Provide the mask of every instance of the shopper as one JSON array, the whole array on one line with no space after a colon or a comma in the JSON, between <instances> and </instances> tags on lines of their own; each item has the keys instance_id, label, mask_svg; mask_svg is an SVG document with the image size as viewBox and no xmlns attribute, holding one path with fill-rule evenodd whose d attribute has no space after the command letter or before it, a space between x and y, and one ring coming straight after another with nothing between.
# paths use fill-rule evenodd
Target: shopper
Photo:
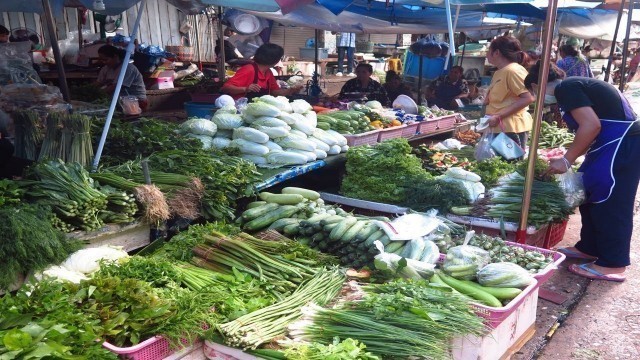
<instances>
[{"instance_id":1,"label":"shopper","mask_svg":"<svg viewBox=\"0 0 640 360\"><path fill-rule=\"evenodd\" d=\"M336 76L343 76L343 65L345 53L347 57L347 76L356 76L353 72L353 67L355 48L356 34L343 32L339 34L337 43L338 63Z\"/></svg>"},{"instance_id":2,"label":"shopper","mask_svg":"<svg viewBox=\"0 0 640 360\"><path fill-rule=\"evenodd\" d=\"M494 73L485 102L486 106L486 114L490 116L488 122L494 133L503 132L523 148L526 146L528 133L532 125L532 118L528 111L528 107L535 99L524 85L524 80L528 73L522 65L527 63L527 55L522 49L520 43L516 38L508 36L499 36L491 42L487 55L487 61L499 69Z\"/></svg>"},{"instance_id":3,"label":"shopper","mask_svg":"<svg viewBox=\"0 0 640 360\"><path fill-rule=\"evenodd\" d=\"M590 68L588 59L579 52L575 45L565 44L559 48L559 54L563 58L557 61L557 66L564 71L567 77L577 76L593 78L594 76Z\"/></svg>"},{"instance_id":4,"label":"shopper","mask_svg":"<svg viewBox=\"0 0 640 360\"><path fill-rule=\"evenodd\" d=\"M97 85L101 87L111 94L115 92L117 82L121 69L125 53L123 50L111 45L104 45L98 49L98 55L100 60L104 65L98 74ZM148 104L143 76L133 64L129 62L126 66L125 74L123 80L120 96L135 96L138 100L141 109L144 110L147 108Z\"/></svg>"},{"instance_id":5,"label":"shopper","mask_svg":"<svg viewBox=\"0 0 640 360\"><path fill-rule=\"evenodd\" d=\"M385 82L383 86L387 94L388 99L392 102L400 95L405 95L411 97L413 97L411 90L407 85L402 82L402 79L398 73L393 70L388 70L385 77Z\"/></svg>"},{"instance_id":6,"label":"shopper","mask_svg":"<svg viewBox=\"0 0 640 360\"><path fill-rule=\"evenodd\" d=\"M9 41L10 34L9 30L5 27L1 25L0 26L0 43L8 43Z\"/></svg>"},{"instance_id":7,"label":"shopper","mask_svg":"<svg viewBox=\"0 0 640 360\"><path fill-rule=\"evenodd\" d=\"M449 110L455 110L459 108L459 106L456 100L466 99L469 95L469 89L467 81L463 77L464 69L460 66L453 66L448 75L439 77L429 88L428 97L429 102L441 108Z\"/></svg>"},{"instance_id":8,"label":"shopper","mask_svg":"<svg viewBox=\"0 0 640 360\"><path fill-rule=\"evenodd\" d=\"M261 45L257 50L253 58L253 63L245 65L238 70L234 76L225 83L221 89L221 92L231 95L235 99L246 97L250 99L264 95L270 94L275 96L284 95L291 95L297 93L302 87L301 85L287 89L281 89L278 84L271 70L272 67L279 63L284 54L284 50L281 46L274 44L269 43Z\"/></svg>"},{"instance_id":9,"label":"shopper","mask_svg":"<svg viewBox=\"0 0 640 360\"><path fill-rule=\"evenodd\" d=\"M626 267L630 265L630 244L632 236L635 197L640 179L640 125L627 99L612 85L600 80L581 77L572 77L562 80L563 72L551 63L545 97L548 101L557 98L557 103L564 112L564 119L570 129L576 132L575 139L563 158L551 159L547 172L551 174L561 174L567 171L579 156L586 154L584 163L580 166L587 200L579 208L582 219L582 227L579 241L572 247L557 249L570 257L585 259L593 261L585 264L574 264L569 267L570 271L586 278L623 282ZM525 80L528 88L536 89L540 65L535 65Z\"/></svg>"},{"instance_id":10,"label":"shopper","mask_svg":"<svg viewBox=\"0 0 640 360\"><path fill-rule=\"evenodd\" d=\"M633 78L636 73L637 69L640 64L640 48L636 48L635 50L635 54L631 60L630 59L629 68L629 74L626 82L630 82Z\"/></svg>"},{"instance_id":11,"label":"shopper","mask_svg":"<svg viewBox=\"0 0 640 360\"><path fill-rule=\"evenodd\" d=\"M242 56L235 46L229 40L230 37L234 35L233 30L228 26L223 33L223 39L224 49L225 63L229 64L233 64L239 60L243 58ZM220 56L220 40L216 40L216 45L214 49L216 56Z\"/></svg>"},{"instance_id":12,"label":"shopper","mask_svg":"<svg viewBox=\"0 0 640 360\"><path fill-rule=\"evenodd\" d=\"M353 100L353 94L358 94L370 101L375 100L380 102L384 106L390 106L388 96L384 88L378 81L371 79L371 75L373 74L373 66L367 63L359 63L356 68L356 78L347 81L343 86L339 95L339 98L343 100Z\"/></svg>"}]
</instances>

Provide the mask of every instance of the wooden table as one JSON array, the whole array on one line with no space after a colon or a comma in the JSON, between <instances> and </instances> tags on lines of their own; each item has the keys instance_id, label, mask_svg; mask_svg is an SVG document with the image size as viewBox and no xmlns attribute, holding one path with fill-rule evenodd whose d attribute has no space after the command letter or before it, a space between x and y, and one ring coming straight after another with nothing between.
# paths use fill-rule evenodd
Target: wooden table
<instances>
[{"instance_id":1,"label":"wooden table","mask_svg":"<svg viewBox=\"0 0 640 360\"><path fill-rule=\"evenodd\" d=\"M71 80L69 79L78 80L96 80L98 76L98 71L66 71L65 74L66 79ZM57 71L48 71L46 72L40 72L39 75L42 80L58 80L59 76Z\"/></svg>"}]
</instances>

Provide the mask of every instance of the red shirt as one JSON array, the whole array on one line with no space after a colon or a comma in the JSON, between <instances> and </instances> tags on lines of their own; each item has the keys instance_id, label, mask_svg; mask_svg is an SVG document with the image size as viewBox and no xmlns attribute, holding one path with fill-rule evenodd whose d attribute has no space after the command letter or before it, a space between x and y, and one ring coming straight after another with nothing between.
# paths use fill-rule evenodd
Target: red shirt
<instances>
[{"instance_id":1,"label":"red shirt","mask_svg":"<svg viewBox=\"0 0 640 360\"><path fill-rule=\"evenodd\" d=\"M255 75L255 68L253 64L249 64L240 68L231 79L227 80L223 88L228 85L231 85L239 87L245 87L254 83ZM257 83L262 89L275 90L280 88L270 68L266 73L258 72L258 79ZM244 93L239 93L241 94L231 95L234 99L238 99L247 95Z\"/></svg>"}]
</instances>

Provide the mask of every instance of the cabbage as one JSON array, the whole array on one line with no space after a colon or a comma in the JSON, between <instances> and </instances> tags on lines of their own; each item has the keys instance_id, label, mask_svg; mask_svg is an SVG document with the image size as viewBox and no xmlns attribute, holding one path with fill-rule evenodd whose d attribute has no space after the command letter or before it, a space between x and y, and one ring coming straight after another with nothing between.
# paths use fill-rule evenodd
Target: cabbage
<instances>
[{"instance_id":1,"label":"cabbage","mask_svg":"<svg viewBox=\"0 0 640 360\"><path fill-rule=\"evenodd\" d=\"M183 133L188 134L203 135L212 136L216 134L217 129L217 125L211 121L206 119L197 118L193 118L188 120L180 125L180 131Z\"/></svg>"},{"instance_id":2,"label":"cabbage","mask_svg":"<svg viewBox=\"0 0 640 360\"><path fill-rule=\"evenodd\" d=\"M334 130L326 130L325 132L334 137L337 141L338 142L337 145L343 146L347 145L347 140L343 135L339 133Z\"/></svg>"},{"instance_id":3,"label":"cabbage","mask_svg":"<svg viewBox=\"0 0 640 360\"><path fill-rule=\"evenodd\" d=\"M275 151L273 150L281 151L283 150L281 146L272 141L269 141L265 144L264 145L271 151Z\"/></svg>"},{"instance_id":4,"label":"cabbage","mask_svg":"<svg viewBox=\"0 0 640 360\"><path fill-rule=\"evenodd\" d=\"M305 155L297 153L284 151L273 151L268 153L265 157L268 163L276 165L301 165L307 163L307 158Z\"/></svg>"},{"instance_id":5,"label":"cabbage","mask_svg":"<svg viewBox=\"0 0 640 360\"><path fill-rule=\"evenodd\" d=\"M282 111L286 111L291 112L291 107L289 104L289 100L285 97L277 97L277 98L270 95L265 95L261 97L253 100L256 102L263 102L270 105L274 106L280 110Z\"/></svg>"},{"instance_id":6,"label":"cabbage","mask_svg":"<svg viewBox=\"0 0 640 360\"><path fill-rule=\"evenodd\" d=\"M314 111L310 111L304 114L304 115L307 120L309 124L311 124L314 128L317 127L317 115Z\"/></svg>"},{"instance_id":7,"label":"cabbage","mask_svg":"<svg viewBox=\"0 0 640 360\"><path fill-rule=\"evenodd\" d=\"M285 121L272 117L260 117L258 118L252 122L252 125L262 126L273 127L280 127L287 128L287 130L290 130L290 128Z\"/></svg>"},{"instance_id":8,"label":"cabbage","mask_svg":"<svg viewBox=\"0 0 640 360\"><path fill-rule=\"evenodd\" d=\"M269 153L269 148L263 145L243 139L235 139L230 142L230 147L234 147L239 149L242 154L246 154L263 156Z\"/></svg>"},{"instance_id":9,"label":"cabbage","mask_svg":"<svg viewBox=\"0 0 640 360\"><path fill-rule=\"evenodd\" d=\"M291 104L292 109L294 113L303 114L307 112L308 111L312 110L312 106L306 101L301 99L296 99L298 100L294 100Z\"/></svg>"},{"instance_id":10,"label":"cabbage","mask_svg":"<svg viewBox=\"0 0 640 360\"><path fill-rule=\"evenodd\" d=\"M316 149L316 145L312 141L289 135L289 136L282 138L276 140L276 143L284 148L288 148L301 150L311 152Z\"/></svg>"},{"instance_id":11,"label":"cabbage","mask_svg":"<svg viewBox=\"0 0 640 360\"><path fill-rule=\"evenodd\" d=\"M369 101L365 103L365 106L371 109L378 109L382 110L383 108L382 104L378 101L372 100L374 101Z\"/></svg>"},{"instance_id":12,"label":"cabbage","mask_svg":"<svg viewBox=\"0 0 640 360\"><path fill-rule=\"evenodd\" d=\"M226 94L223 94L218 97L215 101L215 106L220 108L227 107L233 107L235 110L235 100L230 96Z\"/></svg>"},{"instance_id":13,"label":"cabbage","mask_svg":"<svg viewBox=\"0 0 640 360\"><path fill-rule=\"evenodd\" d=\"M243 123L242 115L223 113L219 114L217 113L212 117L211 121L216 124L219 129L229 130L234 129L240 127Z\"/></svg>"},{"instance_id":14,"label":"cabbage","mask_svg":"<svg viewBox=\"0 0 640 360\"><path fill-rule=\"evenodd\" d=\"M248 154L244 154L240 156L243 159L253 163L257 165L263 165L267 164L267 160L262 156Z\"/></svg>"},{"instance_id":15,"label":"cabbage","mask_svg":"<svg viewBox=\"0 0 640 360\"><path fill-rule=\"evenodd\" d=\"M479 283L484 286L499 287L514 287L521 288L530 285L534 280L531 274L526 270L517 264L509 262L501 262L499 263L492 263L485 266L480 269L477 274L477 278Z\"/></svg>"},{"instance_id":16,"label":"cabbage","mask_svg":"<svg viewBox=\"0 0 640 360\"><path fill-rule=\"evenodd\" d=\"M314 151L316 155L316 158L319 160L325 159L327 156L328 155L327 152L318 148Z\"/></svg>"},{"instance_id":17,"label":"cabbage","mask_svg":"<svg viewBox=\"0 0 640 360\"><path fill-rule=\"evenodd\" d=\"M215 138L224 138L231 139L233 135L233 130L218 130L215 136Z\"/></svg>"},{"instance_id":18,"label":"cabbage","mask_svg":"<svg viewBox=\"0 0 640 360\"><path fill-rule=\"evenodd\" d=\"M304 155L307 159L307 162L315 161L317 159L317 155L315 154L315 150L313 151L305 151L297 149L284 149L287 151L297 153Z\"/></svg>"},{"instance_id":19,"label":"cabbage","mask_svg":"<svg viewBox=\"0 0 640 360\"><path fill-rule=\"evenodd\" d=\"M318 139L328 145L328 146L339 145L338 140L332 135L319 128L316 128L313 133L313 137L317 138ZM327 151L329 150L324 150Z\"/></svg>"},{"instance_id":20,"label":"cabbage","mask_svg":"<svg viewBox=\"0 0 640 360\"><path fill-rule=\"evenodd\" d=\"M316 149L319 149L326 152L330 150L330 145L329 145L326 143L313 136L312 136L308 138L308 139L316 144Z\"/></svg>"},{"instance_id":21,"label":"cabbage","mask_svg":"<svg viewBox=\"0 0 640 360\"><path fill-rule=\"evenodd\" d=\"M77 251L69 256L61 265L68 270L84 274L88 274L98 270L99 268L99 263L101 260L112 261L128 257L127 253L119 247L104 246L100 247L83 249Z\"/></svg>"},{"instance_id":22,"label":"cabbage","mask_svg":"<svg viewBox=\"0 0 640 360\"><path fill-rule=\"evenodd\" d=\"M248 123L249 124L254 123L252 122L256 121L257 117L255 117L246 113L243 113L242 115L244 122Z\"/></svg>"},{"instance_id":23,"label":"cabbage","mask_svg":"<svg viewBox=\"0 0 640 360\"><path fill-rule=\"evenodd\" d=\"M293 116L296 114L291 114L283 112L278 116L279 119L283 121L287 124L289 125L293 125L294 124L296 120L296 116Z\"/></svg>"},{"instance_id":24,"label":"cabbage","mask_svg":"<svg viewBox=\"0 0 640 360\"><path fill-rule=\"evenodd\" d=\"M200 140L202 144L202 148L206 150L211 148L213 139L211 136L201 135L191 134L187 134L188 137L196 138L196 139Z\"/></svg>"},{"instance_id":25,"label":"cabbage","mask_svg":"<svg viewBox=\"0 0 640 360\"><path fill-rule=\"evenodd\" d=\"M341 147L341 152L346 152L348 151L350 147L347 145L345 145Z\"/></svg>"},{"instance_id":26,"label":"cabbage","mask_svg":"<svg viewBox=\"0 0 640 360\"><path fill-rule=\"evenodd\" d=\"M307 119L303 117L303 119L296 119L296 123L292 125L293 128L299 130L307 135L312 135L315 129L315 126L312 126Z\"/></svg>"},{"instance_id":27,"label":"cabbage","mask_svg":"<svg viewBox=\"0 0 640 360\"><path fill-rule=\"evenodd\" d=\"M246 110L245 108L245 113L252 116L257 117L264 116L277 117L282 112L278 108L272 105L268 104L264 102L256 102L248 104Z\"/></svg>"},{"instance_id":28,"label":"cabbage","mask_svg":"<svg viewBox=\"0 0 640 360\"><path fill-rule=\"evenodd\" d=\"M237 110L235 106L233 105L228 105L222 107L215 112L214 115L221 114L237 114Z\"/></svg>"},{"instance_id":29,"label":"cabbage","mask_svg":"<svg viewBox=\"0 0 640 360\"><path fill-rule=\"evenodd\" d=\"M333 145L327 153L329 155L335 155L340 154L341 150L341 147L337 145Z\"/></svg>"},{"instance_id":30,"label":"cabbage","mask_svg":"<svg viewBox=\"0 0 640 360\"><path fill-rule=\"evenodd\" d=\"M256 126L255 127L255 122L252 126L254 127L261 132L268 135L269 138L272 139L280 138L289 135L289 130L285 128L281 127Z\"/></svg>"},{"instance_id":31,"label":"cabbage","mask_svg":"<svg viewBox=\"0 0 640 360\"><path fill-rule=\"evenodd\" d=\"M228 148L231 142L232 141L228 138L220 137L214 137L211 144L213 148L219 149L223 149Z\"/></svg>"},{"instance_id":32,"label":"cabbage","mask_svg":"<svg viewBox=\"0 0 640 360\"><path fill-rule=\"evenodd\" d=\"M241 127L233 130L233 139L242 139L256 143L263 144L269 141L269 136L259 130L248 127Z\"/></svg>"},{"instance_id":33,"label":"cabbage","mask_svg":"<svg viewBox=\"0 0 640 360\"><path fill-rule=\"evenodd\" d=\"M295 129L291 129L293 130L290 130L290 135L304 139L307 139L308 137L307 135L299 130Z\"/></svg>"}]
</instances>

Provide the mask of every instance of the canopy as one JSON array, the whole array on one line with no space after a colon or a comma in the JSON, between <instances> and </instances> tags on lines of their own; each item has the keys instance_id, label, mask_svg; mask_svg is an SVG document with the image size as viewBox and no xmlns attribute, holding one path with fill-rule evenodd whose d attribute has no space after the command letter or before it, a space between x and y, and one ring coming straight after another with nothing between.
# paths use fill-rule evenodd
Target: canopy
<instances>
[{"instance_id":1,"label":"canopy","mask_svg":"<svg viewBox=\"0 0 640 360\"><path fill-rule=\"evenodd\" d=\"M84 7L95 12L108 15L117 15L125 11L140 1L141 0L104 0L106 10L100 11L96 11L93 6L95 0L49 0L55 15L61 15L64 7ZM44 11L42 3L42 0L4 0L0 2L0 12L34 12L42 14ZM194 0L186 0L190 2Z\"/></svg>"},{"instance_id":2,"label":"canopy","mask_svg":"<svg viewBox=\"0 0 640 360\"><path fill-rule=\"evenodd\" d=\"M557 25L560 33L564 35L584 39L598 39L610 41L613 40L614 32L618 18L617 11L597 9L583 10L575 9L570 11L566 11L559 15ZM639 29L633 25L631 29L630 39L636 39L640 37ZM628 16L625 12L620 20L620 28L626 28L627 20ZM621 41L626 37L623 31L617 33L617 41Z\"/></svg>"}]
</instances>

